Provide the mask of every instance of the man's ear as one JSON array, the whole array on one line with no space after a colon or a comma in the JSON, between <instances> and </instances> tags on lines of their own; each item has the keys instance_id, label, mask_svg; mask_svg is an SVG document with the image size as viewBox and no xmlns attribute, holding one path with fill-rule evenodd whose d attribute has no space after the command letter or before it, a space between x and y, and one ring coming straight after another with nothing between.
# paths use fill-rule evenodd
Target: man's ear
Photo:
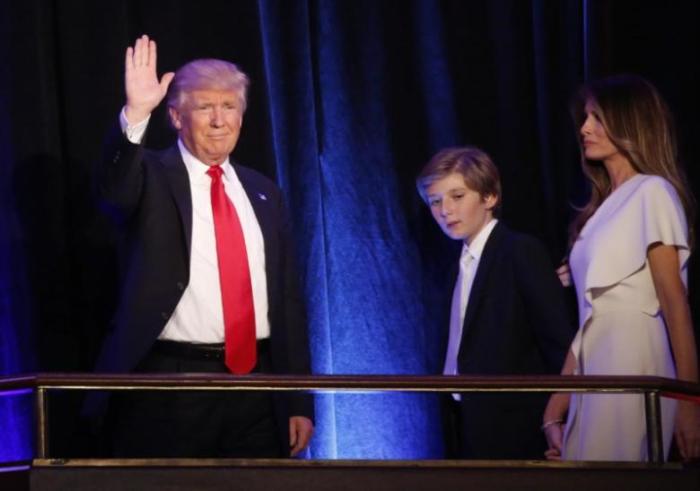
<instances>
[{"instance_id":1,"label":"man's ear","mask_svg":"<svg viewBox=\"0 0 700 491\"><path fill-rule=\"evenodd\" d=\"M174 128L179 131L182 127L182 123L181 118L179 112L174 108L169 106L168 111L171 123Z\"/></svg>"},{"instance_id":2,"label":"man's ear","mask_svg":"<svg viewBox=\"0 0 700 491\"><path fill-rule=\"evenodd\" d=\"M497 206L498 202L498 197L494 194L489 194L484 197L483 200L488 210L492 210Z\"/></svg>"}]
</instances>

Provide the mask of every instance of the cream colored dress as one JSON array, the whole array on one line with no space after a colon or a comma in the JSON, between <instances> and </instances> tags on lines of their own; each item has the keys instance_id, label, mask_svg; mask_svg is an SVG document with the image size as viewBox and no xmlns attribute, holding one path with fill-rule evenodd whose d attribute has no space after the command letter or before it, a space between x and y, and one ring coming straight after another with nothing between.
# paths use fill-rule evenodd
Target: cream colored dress
<instances>
[{"instance_id":1,"label":"cream colored dress","mask_svg":"<svg viewBox=\"0 0 700 491\"><path fill-rule=\"evenodd\" d=\"M576 373L588 375L643 375L676 378L670 345L647 259L648 246L657 242L678 247L681 278L687 286L688 237L686 220L679 197L670 183L661 177L639 174L626 181L608 197L584 226L570 254L570 266L577 293L579 312L579 329L571 348L577 360ZM646 461L647 457L646 427L643 395L595 394L572 394L564 441L563 458L573 460ZM674 400L662 398L661 404L664 450L667 455L671 442L676 405Z\"/></svg>"}]
</instances>

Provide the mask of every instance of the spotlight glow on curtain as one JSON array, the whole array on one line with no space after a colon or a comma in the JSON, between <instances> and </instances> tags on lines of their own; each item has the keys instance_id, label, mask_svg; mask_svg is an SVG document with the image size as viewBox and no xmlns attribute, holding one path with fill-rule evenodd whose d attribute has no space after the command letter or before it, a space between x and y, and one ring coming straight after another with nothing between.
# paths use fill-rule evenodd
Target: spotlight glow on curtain
<instances>
[{"instance_id":1,"label":"spotlight glow on curtain","mask_svg":"<svg viewBox=\"0 0 700 491\"><path fill-rule=\"evenodd\" d=\"M274 137L278 177L288 199L295 220L295 234L308 249L302 260L309 310L314 372L329 374L426 374L424 329L426 324L421 299L421 271L417 249L409 237L405 214L401 209L382 95L382 69L385 61L369 42L360 43L363 34L372 39L382 27L371 11L361 9L366 17L361 29L348 29L335 2L320 2L314 12L305 2L290 3L259 1L268 94ZM317 396L317 430L311 453L315 458L438 458L442 450L436 398L419 394L338 394ZM351 57L344 52L351 44L356 51ZM286 65L293 49L294 67ZM359 59L363 66L352 68Z\"/></svg>"}]
</instances>

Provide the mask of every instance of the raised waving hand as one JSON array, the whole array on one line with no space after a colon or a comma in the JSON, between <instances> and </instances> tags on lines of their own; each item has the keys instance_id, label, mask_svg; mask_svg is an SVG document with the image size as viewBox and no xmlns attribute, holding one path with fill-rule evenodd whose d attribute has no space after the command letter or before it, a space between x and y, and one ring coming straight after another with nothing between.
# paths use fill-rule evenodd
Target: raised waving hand
<instances>
[{"instance_id":1,"label":"raised waving hand","mask_svg":"<svg viewBox=\"0 0 700 491\"><path fill-rule=\"evenodd\" d=\"M157 49L155 41L151 40L146 34L137 39L133 47L128 47L125 56L125 88L127 100L125 108L125 115L130 124L136 124L147 118L163 99L174 76L172 72L165 73L159 81L157 73Z\"/></svg>"}]
</instances>

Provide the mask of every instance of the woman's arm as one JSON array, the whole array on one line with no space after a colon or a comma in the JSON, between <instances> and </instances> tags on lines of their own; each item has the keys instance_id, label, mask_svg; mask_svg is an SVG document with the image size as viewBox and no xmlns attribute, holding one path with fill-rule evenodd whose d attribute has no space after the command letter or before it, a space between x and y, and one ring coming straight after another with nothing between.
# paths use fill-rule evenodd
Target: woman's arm
<instances>
[{"instance_id":1,"label":"woman's arm","mask_svg":"<svg viewBox=\"0 0 700 491\"><path fill-rule=\"evenodd\" d=\"M657 243L650 246L647 254L654 285L666 326L675 362L678 379L698 383L698 364L695 339L685 287L681 279L678 252L674 246ZM680 400L676 419L675 438L684 461L700 457L700 405Z\"/></svg>"},{"instance_id":2,"label":"woman's arm","mask_svg":"<svg viewBox=\"0 0 700 491\"><path fill-rule=\"evenodd\" d=\"M544 412L542 429L547 440L548 445L548 449L545 453L546 458L550 460L559 460L561 457L561 451L563 436L563 424L569 407L570 399L570 393L554 393L550 398ZM576 364L576 359L572 351L569 349L560 375L573 375Z\"/></svg>"}]
</instances>

